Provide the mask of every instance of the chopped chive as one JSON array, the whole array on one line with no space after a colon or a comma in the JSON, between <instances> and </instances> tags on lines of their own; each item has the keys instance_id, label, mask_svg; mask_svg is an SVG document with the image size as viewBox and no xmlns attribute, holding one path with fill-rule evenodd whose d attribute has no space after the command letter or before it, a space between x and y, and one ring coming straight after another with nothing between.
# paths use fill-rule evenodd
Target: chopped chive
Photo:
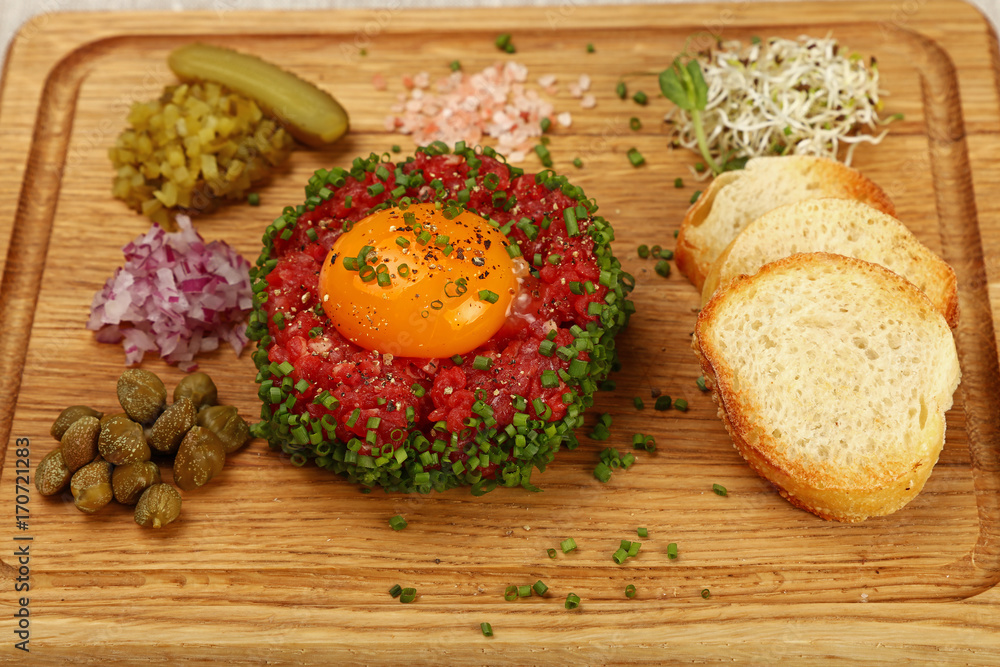
<instances>
[{"instance_id":1,"label":"chopped chive","mask_svg":"<svg viewBox=\"0 0 1000 667\"><path fill-rule=\"evenodd\" d=\"M643 410L645 406L642 398L637 396L633 398L633 402L634 406L637 410Z\"/></svg>"},{"instance_id":2,"label":"chopped chive","mask_svg":"<svg viewBox=\"0 0 1000 667\"><path fill-rule=\"evenodd\" d=\"M548 257L546 261L553 266L558 265L562 258L561 254L553 254Z\"/></svg>"},{"instance_id":3,"label":"chopped chive","mask_svg":"<svg viewBox=\"0 0 1000 667\"><path fill-rule=\"evenodd\" d=\"M540 125L542 132L546 132L550 129L551 125L551 120L547 117L543 117L540 122Z\"/></svg>"},{"instance_id":4,"label":"chopped chive","mask_svg":"<svg viewBox=\"0 0 1000 667\"><path fill-rule=\"evenodd\" d=\"M369 196L376 196L382 194L385 190L384 184L380 183L375 183L367 187L367 192Z\"/></svg>"},{"instance_id":5,"label":"chopped chive","mask_svg":"<svg viewBox=\"0 0 1000 667\"><path fill-rule=\"evenodd\" d=\"M491 367L492 363L492 359L489 357L477 355L474 360L473 364L473 368L477 370L487 370Z\"/></svg>"},{"instance_id":6,"label":"chopped chive","mask_svg":"<svg viewBox=\"0 0 1000 667\"><path fill-rule=\"evenodd\" d=\"M442 247L447 246L450 239L448 235L437 235L434 240L434 244Z\"/></svg>"},{"instance_id":7,"label":"chopped chive","mask_svg":"<svg viewBox=\"0 0 1000 667\"><path fill-rule=\"evenodd\" d=\"M564 607L568 610L572 610L579 607L581 601L579 596L573 593L569 593L567 596Z\"/></svg>"},{"instance_id":8,"label":"chopped chive","mask_svg":"<svg viewBox=\"0 0 1000 667\"><path fill-rule=\"evenodd\" d=\"M568 553L578 547L573 538L568 538L560 543L561 548L564 553Z\"/></svg>"},{"instance_id":9,"label":"chopped chive","mask_svg":"<svg viewBox=\"0 0 1000 667\"><path fill-rule=\"evenodd\" d=\"M645 160L641 153L637 149L633 147L628 151L627 155L629 160L633 167L637 167L644 164Z\"/></svg>"},{"instance_id":10,"label":"chopped chive","mask_svg":"<svg viewBox=\"0 0 1000 667\"><path fill-rule=\"evenodd\" d=\"M381 272L376 275L377 284L382 287L386 287L391 285L391 276L387 273Z\"/></svg>"},{"instance_id":11,"label":"chopped chive","mask_svg":"<svg viewBox=\"0 0 1000 667\"><path fill-rule=\"evenodd\" d=\"M318 235L317 231L313 228L306 229L306 235L310 241L315 242L318 240Z\"/></svg>"},{"instance_id":12,"label":"chopped chive","mask_svg":"<svg viewBox=\"0 0 1000 667\"><path fill-rule=\"evenodd\" d=\"M603 483L607 483L610 479L612 475L611 469L602 461L595 466L594 473L595 478Z\"/></svg>"},{"instance_id":13,"label":"chopped chive","mask_svg":"<svg viewBox=\"0 0 1000 667\"><path fill-rule=\"evenodd\" d=\"M311 328L308 335L312 340L323 334L323 327L321 326Z\"/></svg>"},{"instance_id":14,"label":"chopped chive","mask_svg":"<svg viewBox=\"0 0 1000 667\"><path fill-rule=\"evenodd\" d=\"M613 559L615 563L620 565L624 563L628 556L628 552L624 549L620 548L613 553Z\"/></svg>"},{"instance_id":15,"label":"chopped chive","mask_svg":"<svg viewBox=\"0 0 1000 667\"><path fill-rule=\"evenodd\" d=\"M492 304L497 303L499 296L498 294L488 289L484 289L479 291L478 295L480 299L487 302Z\"/></svg>"},{"instance_id":16,"label":"chopped chive","mask_svg":"<svg viewBox=\"0 0 1000 667\"><path fill-rule=\"evenodd\" d=\"M701 597L704 599L708 599L711 597L711 593L709 589L708 588L704 588L701 592Z\"/></svg>"},{"instance_id":17,"label":"chopped chive","mask_svg":"<svg viewBox=\"0 0 1000 667\"><path fill-rule=\"evenodd\" d=\"M713 484L712 489L715 494L721 496L728 496L727 488L719 484Z\"/></svg>"},{"instance_id":18,"label":"chopped chive","mask_svg":"<svg viewBox=\"0 0 1000 667\"><path fill-rule=\"evenodd\" d=\"M418 242L422 245L427 245L430 241L432 237L431 233L426 230L422 230L417 236Z\"/></svg>"},{"instance_id":19,"label":"chopped chive","mask_svg":"<svg viewBox=\"0 0 1000 667\"><path fill-rule=\"evenodd\" d=\"M661 257L662 247L659 245L653 245L650 249L650 253L652 257L659 259Z\"/></svg>"},{"instance_id":20,"label":"chopped chive","mask_svg":"<svg viewBox=\"0 0 1000 667\"><path fill-rule=\"evenodd\" d=\"M346 195L344 201L344 206L347 210L348 209L352 208L352 195Z\"/></svg>"},{"instance_id":21,"label":"chopped chive","mask_svg":"<svg viewBox=\"0 0 1000 667\"><path fill-rule=\"evenodd\" d=\"M573 160L572 164L577 168L582 168L583 166L583 162L581 158L577 157Z\"/></svg>"},{"instance_id":22,"label":"chopped chive","mask_svg":"<svg viewBox=\"0 0 1000 667\"><path fill-rule=\"evenodd\" d=\"M706 167L705 163L701 162L697 162L694 166L695 171L699 173L701 173L705 172L706 168Z\"/></svg>"},{"instance_id":23,"label":"chopped chive","mask_svg":"<svg viewBox=\"0 0 1000 667\"><path fill-rule=\"evenodd\" d=\"M665 260L661 260L655 265L655 269L656 273L662 277L669 277L671 270L669 262Z\"/></svg>"},{"instance_id":24,"label":"chopped chive","mask_svg":"<svg viewBox=\"0 0 1000 667\"><path fill-rule=\"evenodd\" d=\"M684 183L682 178L679 177L674 180L674 187L679 189L684 187Z\"/></svg>"},{"instance_id":25,"label":"chopped chive","mask_svg":"<svg viewBox=\"0 0 1000 667\"><path fill-rule=\"evenodd\" d=\"M418 383L414 383L411 387L411 392L418 398L422 397L426 394L426 389Z\"/></svg>"},{"instance_id":26,"label":"chopped chive","mask_svg":"<svg viewBox=\"0 0 1000 667\"><path fill-rule=\"evenodd\" d=\"M392 144L391 151L394 153L400 153L401 151L401 146L399 145L394 144L393 146Z\"/></svg>"},{"instance_id":27,"label":"chopped chive","mask_svg":"<svg viewBox=\"0 0 1000 667\"><path fill-rule=\"evenodd\" d=\"M546 550L549 557L549 558L554 559L557 557L557 553L556 549L552 548L550 548Z\"/></svg>"},{"instance_id":28,"label":"chopped chive","mask_svg":"<svg viewBox=\"0 0 1000 667\"><path fill-rule=\"evenodd\" d=\"M648 102L648 96L642 91L638 91L632 97L633 101L640 105L646 105Z\"/></svg>"},{"instance_id":29,"label":"chopped chive","mask_svg":"<svg viewBox=\"0 0 1000 667\"><path fill-rule=\"evenodd\" d=\"M659 256L663 259L668 260L672 260L674 257L674 252L669 249L662 249Z\"/></svg>"},{"instance_id":30,"label":"chopped chive","mask_svg":"<svg viewBox=\"0 0 1000 667\"><path fill-rule=\"evenodd\" d=\"M627 95L627 88L625 82L619 82L616 86L616 94L619 98L624 100Z\"/></svg>"},{"instance_id":31,"label":"chopped chive","mask_svg":"<svg viewBox=\"0 0 1000 667\"><path fill-rule=\"evenodd\" d=\"M670 396L666 395L662 395L656 399L655 406L654 406L656 410L661 411L669 410L672 405L672 400Z\"/></svg>"},{"instance_id":32,"label":"chopped chive","mask_svg":"<svg viewBox=\"0 0 1000 667\"><path fill-rule=\"evenodd\" d=\"M645 259L649 257L650 251L649 247L645 244L643 244L638 247L637 252L639 257Z\"/></svg>"},{"instance_id":33,"label":"chopped chive","mask_svg":"<svg viewBox=\"0 0 1000 667\"><path fill-rule=\"evenodd\" d=\"M416 588L404 588L401 593L400 598L399 597L401 603L410 603L415 599L416 595Z\"/></svg>"},{"instance_id":34,"label":"chopped chive","mask_svg":"<svg viewBox=\"0 0 1000 667\"><path fill-rule=\"evenodd\" d=\"M356 257L344 257L342 264L346 270L353 271L358 271L359 267L358 261Z\"/></svg>"},{"instance_id":35,"label":"chopped chive","mask_svg":"<svg viewBox=\"0 0 1000 667\"><path fill-rule=\"evenodd\" d=\"M707 386L705 377L703 375L696 378L696 384L699 390L703 392L709 391L709 388Z\"/></svg>"},{"instance_id":36,"label":"chopped chive","mask_svg":"<svg viewBox=\"0 0 1000 667\"><path fill-rule=\"evenodd\" d=\"M523 598L530 597L532 592L532 587L529 585L517 585L517 591L518 597Z\"/></svg>"},{"instance_id":37,"label":"chopped chive","mask_svg":"<svg viewBox=\"0 0 1000 667\"><path fill-rule=\"evenodd\" d=\"M247 197L247 201L250 206L259 206L260 200L259 194L255 192L251 192Z\"/></svg>"},{"instance_id":38,"label":"chopped chive","mask_svg":"<svg viewBox=\"0 0 1000 667\"><path fill-rule=\"evenodd\" d=\"M366 422L366 429L377 429L381 423L381 418L376 416L368 418Z\"/></svg>"},{"instance_id":39,"label":"chopped chive","mask_svg":"<svg viewBox=\"0 0 1000 667\"><path fill-rule=\"evenodd\" d=\"M538 144L534 146L534 151L538 156L544 167L552 167L553 163L548 149L542 144Z\"/></svg>"},{"instance_id":40,"label":"chopped chive","mask_svg":"<svg viewBox=\"0 0 1000 667\"><path fill-rule=\"evenodd\" d=\"M460 61L456 60L453 60L449 65L451 71L456 72L454 71L458 71L461 69L461 65Z\"/></svg>"},{"instance_id":41,"label":"chopped chive","mask_svg":"<svg viewBox=\"0 0 1000 667\"><path fill-rule=\"evenodd\" d=\"M495 40L495 44L497 48L501 50L505 50L507 46L511 43L512 35L509 33L501 33Z\"/></svg>"},{"instance_id":42,"label":"chopped chive","mask_svg":"<svg viewBox=\"0 0 1000 667\"><path fill-rule=\"evenodd\" d=\"M654 436L645 436L643 444L643 448L648 452L652 452L656 450L656 442Z\"/></svg>"},{"instance_id":43,"label":"chopped chive","mask_svg":"<svg viewBox=\"0 0 1000 667\"><path fill-rule=\"evenodd\" d=\"M460 355L455 355L451 357L452 362L457 366L461 366L464 361L463 357Z\"/></svg>"},{"instance_id":44,"label":"chopped chive","mask_svg":"<svg viewBox=\"0 0 1000 667\"><path fill-rule=\"evenodd\" d=\"M674 400L674 408L682 412L686 412L688 409L688 404L686 400L681 398Z\"/></svg>"},{"instance_id":45,"label":"chopped chive","mask_svg":"<svg viewBox=\"0 0 1000 667\"><path fill-rule=\"evenodd\" d=\"M389 523L391 527L394 531L399 531L407 527L408 524L404 517L400 515L396 515L389 519Z\"/></svg>"},{"instance_id":46,"label":"chopped chive","mask_svg":"<svg viewBox=\"0 0 1000 667\"><path fill-rule=\"evenodd\" d=\"M360 408L355 408L345 423L349 428L353 428L357 422L360 417L361 412Z\"/></svg>"},{"instance_id":47,"label":"chopped chive","mask_svg":"<svg viewBox=\"0 0 1000 667\"><path fill-rule=\"evenodd\" d=\"M549 587L540 580L538 580L532 587L536 595L543 596Z\"/></svg>"},{"instance_id":48,"label":"chopped chive","mask_svg":"<svg viewBox=\"0 0 1000 667\"><path fill-rule=\"evenodd\" d=\"M642 542L635 541L630 543L630 545L628 549L628 553L629 557L635 557L638 553L641 548Z\"/></svg>"},{"instance_id":49,"label":"chopped chive","mask_svg":"<svg viewBox=\"0 0 1000 667\"><path fill-rule=\"evenodd\" d=\"M697 201L702 193L702 191L698 190L697 189L692 195L690 199L690 203L693 204ZM676 229L675 232L675 239L677 235Z\"/></svg>"},{"instance_id":50,"label":"chopped chive","mask_svg":"<svg viewBox=\"0 0 1000 667\"><path fill-rule=\"evenodd\" d=\"M406 263L401 263L397 268L397 274L402 278L407 278L410 274L410 269Z\"/></svg>"},{"instance_id":51,"label":"chopped chive","mask_svg":"<svg viewBox=\"0 0 1000 667\"><path fill-rule=\"evenodd\" d=\"M642 126L640 119L636 117L631 117L629 121L629 125L630 129L634 131L638 131Z\"/></svg>"},{"instance_id":52,"label":"chopped chive","mask_svg":"<svg viewBox=\"0 0 1000 667\"><path fill-rule=\"evenodd\" d=\"M390 595L394 598L398 597L402 592L402 588L399 584L395 584L389 591Z\"/></svg>"},{"instance_id":53,"label":"chopped chive","mask_svg":"<svg viewBox=\"0 0 1000 667\"><path fill-rule=\"evenodd\" d=\"M625 587L625 593L626 597L630 599L635 597L637 592L635 585L630 584Z\"/></svg>"},{"instance_id":54,"label":"chopped chive","mask_svg":"<svg viewBox=\"0 0 1000 667\"><path fill-rule=\"evenodd\" d=\"M667 552L668 558L672 560L678 558L678 548L676 543L672 542L667 545Z\"/></svg>"},{"instance_id":55,"label":"chopped chive","mask_svg":"<svg viewBox=\"0 0 1000 667\"><path fill-rule=\"evenodd\" d=\"M507 254L512 258L521 257L522 253L520 247L517 243L512 243L506 247Z\"/></svg>"},{"instance_id":56,"label":"chopped chive","mask_svg":"<svg viewBox=\"0 0 1000 667\"><path fill-rule=\"evenodd\" d=\"M395 241L398 246L405 248L410 245L410 241L402 236L398 236Z\"/></svg>"},{"instance_id":57,"label":"chopped chive","mask_svg":"<svg viewBox=\"0 0 1000 667\"><path fill-rule=\"evenodd\" d=\"M370 282L376 279L377 275L374 267L368 265L360 267L358 274L363 282Z\"/></svg>"},{"instance_id":58,"label":"chopped chive","mask_svg":"<svg viewBox=\"0 0 1000 667\"><path fill-rule=\"evenodd\" d=\"M506 587L504 594L504 599L507 601L512 601L518 598L518 589L516 585L510 585Z\"/></svg>"},{"instance_id":59,"label":"chopped chive","mask_svg":"<svg viewBox=\"0 0 1000 667\"><path fill-rule=\"evenodd\" d=\"M539 353L547 357L552 357L557 345L552 341L547 340L543 340L539 345Z\"/></svg>"},{"instance_id":60,"label":"chopped chive","mask_svg":"<svg viewBox=\"0 0 1000 667\"><path fill-rule=\"evenodd\" d=\"M593 44L589 42L586 46L586 52L589 53L593 53L595 52L595 48Z\"/></svg>"},{"instance_id":61,"label":"chopped chive","mask_svg":"<svg viewBox=\"0 0 1000 667\"><path fill-rule=\"evenodd\" d=\"M487 622L480 623L482 634L486 637L493 637L493 630L491 624Z\"/></svg>"},{"instance_id":62,"label":"chopped chive","mask_svg":"<svg viewBox=\"0 0 1000 667\"><path fill-rule=\"evenodd\" d=\"M294 387L296 391L300 393L304 393L308 389L310 385L308 381L303 378L296 383Z\"/></svg>"},{"instance_id":63,"label":"chopped chive","mask_svg":"<svg viewBox=\"0 0 1000 667\"><path fill-rule=\"evenodd\" d=\"M638 537L640 537L644 538L648 537L648 529L644 527L640 527L637 529L637 533Z\"/></svg>"},{"instance_id":64,"label":"chopped chive","mask_svg":"<svg viewBox=\"0 0 1000 667\"><path fill-rule=\"evenodd\" d=\"M560 381L556 372L552 370L544 370L541 374L541 384L543 388L558 388Z\"/></svg>"}]
</instances>

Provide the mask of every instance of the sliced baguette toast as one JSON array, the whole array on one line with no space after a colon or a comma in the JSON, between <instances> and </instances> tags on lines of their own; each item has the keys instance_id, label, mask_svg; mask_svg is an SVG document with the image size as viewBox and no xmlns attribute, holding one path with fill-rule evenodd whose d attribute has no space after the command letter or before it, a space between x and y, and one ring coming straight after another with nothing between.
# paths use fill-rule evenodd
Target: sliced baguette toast
<instances>
[{"instance_id":1,"label":"sliced baguette toast","mask_svg":"<svg viewBox=\"0 0 1000 667\"><path fill-rule=\"evenodd\" d=\"M758 474L772 482L788 501L825 519L852 522L897 511L916 496L923 487L944 444L945 413L950 407L961 375L953 336L943 317L914 285L882 266L839 255L814 253L794 255L763 266L754 276L741 276L716 293L698 317L693 344L721 415L738 451Z\"/></svg>"},{"instance_id":2,"label":"sliced baguette toast","mask_svg":"<svg viewBox=\"0 0 1000 667\"><path fill-rule=\"evenodd\" d=\"M753 220L778 206L810 198L835 197L861 200L890 215L895 215L894 205L880 187L857 171L833 160L810 156L785 156L781 157L760 157L749 160L743 170L723 173L716 177L708 188L689 209L683 221L677 238L675 259L678 268L700 291L713 262L742 229Z\"/></svg>"},{"instance_id":3,"label":"sliced baguette toast","mask_svg":"<svg viewBox=\"0 0 1000 667\"><path fill-rule=\"evenodd\" d=\"M702 305L706 304L716 289L742 274L753 274L763 265L792 254L819 251L841 254L882 265L907 279L927 295L952 328L958 323L957 283L955 274L950 266L920 242L899 220L862 202L846 199L824 198L800 201L775 208L748 224L716 259L705 281L702 293Z\"/></svg>"}]
</instances>

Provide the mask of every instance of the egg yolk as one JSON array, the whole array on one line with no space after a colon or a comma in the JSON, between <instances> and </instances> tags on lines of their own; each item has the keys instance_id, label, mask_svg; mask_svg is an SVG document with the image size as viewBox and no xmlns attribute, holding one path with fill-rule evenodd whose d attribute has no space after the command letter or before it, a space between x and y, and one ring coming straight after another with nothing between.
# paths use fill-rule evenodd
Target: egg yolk
<instances>
[{"instance_id":1,"label":"egg yolk","mask_svg":"<svg viewBox=\"0 0 1000 667\"><path fill-rule=\"evenodd\" d=\"M450 219L433 204L413 204L405 209L391 208L379 211L358 222L335 241L320 272L320 291L324 310L338 331L347 339L365 349L401 356L424 358L442 358L470 352L491 338L504 324L509 307L518 290L519 265L525 264L508 256L508 238L482 218L465 210Z\"/></svg>"}]
</instances>

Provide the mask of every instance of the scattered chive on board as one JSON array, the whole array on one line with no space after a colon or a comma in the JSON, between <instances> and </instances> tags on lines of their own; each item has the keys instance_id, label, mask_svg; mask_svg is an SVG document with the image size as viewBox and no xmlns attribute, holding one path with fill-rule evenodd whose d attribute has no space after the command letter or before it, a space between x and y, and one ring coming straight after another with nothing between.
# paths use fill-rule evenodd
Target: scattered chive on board
<instances>
[{"instance_id":1,"label":"scattered chive on board","mask_svg":"<svg viewBox=\"0 0 1000 667\"><path fill-rule=\"evenodd\" d=\"M483 636L488 637L493 637L493 630L491 624L487 622L482 622L480 626Z\"/></svg>"},{"instance_id":2,"label":"scattered chive on board","mask_svg":"<svg viewBox=\"0 0 1000 667\"><path fill-rule=\"evenodd\" d=\"M721 496L727 496L728 494L727 488L717 483L713 484L712 489L715 494Z\"/></svg>"},{"instance_id":3,"label":"scattered chive on board","mask_svg":"<svg viewBox=\"0 0 1000 667\"><path fill-rule=\"evenodd\" d=\"M394 531L398 531L402 530L407 527L408 524L404 517L400 515L396 515L389 519L389 523L391 527Z\"/></svg>"}]
</instances>

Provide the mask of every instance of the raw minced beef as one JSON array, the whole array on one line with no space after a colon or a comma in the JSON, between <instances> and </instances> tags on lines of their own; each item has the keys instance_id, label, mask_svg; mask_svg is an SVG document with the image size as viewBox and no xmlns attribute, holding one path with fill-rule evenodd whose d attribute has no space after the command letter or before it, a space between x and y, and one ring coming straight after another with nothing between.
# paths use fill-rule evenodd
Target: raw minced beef
<instances>
[{"instance_id":1,"label":"raw minced beef","mask_svg":"<svg viewBox=\"0 0 1000 667\"><path fill-rule=\"evenodd\" d=\"M626 299L633 282L610 252L613 230L579 188L550 172L530 176L505 164L490 148L480 154L459 144L453 154L437 143L396 164L388 154L355 160L352 170L319 170L308 185L306 205L288 209L266 232L264 249L254 271L255 310L247 333L259 342L255 357L263 407L258 433L301 465L309 461L370 486L425 492L471 483L475 492L490 490L497 483L530 487L531 470L545 467L562 443L571 449L576 443L573 433L597 386L615 363L613 335L626 323L632 305ZM323 260L348 221L358 222L376 208L429 200L470 209L504 231L534 268L502 329L489 341L462 357L429 360L399 357L361 348L340 335L322 310L318 279ZM493 360L487 371L472 368L476 355Z\"/></svg>"}]
</instances>

